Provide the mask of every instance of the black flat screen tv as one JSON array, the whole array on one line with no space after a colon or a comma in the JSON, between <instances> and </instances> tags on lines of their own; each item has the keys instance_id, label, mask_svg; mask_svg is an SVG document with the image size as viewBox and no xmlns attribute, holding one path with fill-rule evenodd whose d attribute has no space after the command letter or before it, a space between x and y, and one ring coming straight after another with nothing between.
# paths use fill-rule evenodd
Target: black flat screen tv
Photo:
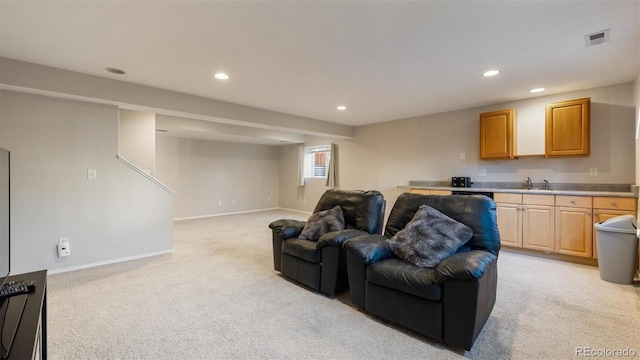
<instances>
[{"instance_id":1,"label":"black flat screen tv","mask_svg":"<svg viewBox=\"0 0 640 360\"><path fill-rule=\"evenodd\" d=\"M0 148L0 287L3 286L9 277L10 269L10 154L7 150ZM14 297L7 297L0 299L0 359L7 359L10 353L12 343L20 321L26 300L26 295L22 294Z\"/></svg>"},{"instance_id":2,"label":"black flat screen tv","mask_svg":"<svg viewBox=\"0 0 640 360\"><path fill-rule=\"evenodd\" d=\"M0 287L7 280L10 270L10 152L4 149L0 148Z\"/></svg>"}]
</instances>

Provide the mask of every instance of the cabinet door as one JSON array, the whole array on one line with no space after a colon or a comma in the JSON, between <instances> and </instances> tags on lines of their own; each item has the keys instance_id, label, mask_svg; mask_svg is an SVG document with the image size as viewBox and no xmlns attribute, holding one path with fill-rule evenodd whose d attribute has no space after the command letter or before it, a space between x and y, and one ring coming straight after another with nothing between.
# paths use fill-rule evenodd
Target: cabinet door
<instances>
[{"instance_id":1,"label":"cabinet door","mask_svg":"<svg viewBox=\"0 0 640 360\"><path fill-rule=\"evenodd\" d=\"M496 203L497 213L497 220L501 243L503 245L507 246L522 247L522 239L520 209L522 205L503 203Z\"/></svg>"},{"instance_id":2,"label":"cabinet door","mask_svg":"<svg viewBox=\"0 0 640 360\"><path fill-rule=\"evenodd\" d=\"M546 109L545 134L545 157L551 157L582 156L590 156L590 98L584 99L572 100L548 105Z\"/></svg>"},{"instance_id":3,"label":"cabinet door","mask_svg":"<svg viewBox=\"0 0 640 360\"><path fill-rule=\"evenodd\" d=\"M522 242L523 248L527 248L552 252L554 249L555 238L554 229L554 207L550 206L525 205L522 212Z\"/></svg>"},{"instance_id":4,"label":"cabinet door","mask_svg":"<svg viewBox=\"0 0 640 360\"><path fill-rule=\"evenodd\" d=\"M556 207L556 222L555 226L556 252L569 255L584 257L592 257L592 229L593 225L591 212L591 208Z\"/></svg>"},{"instance_id":5,"label":"cabinet door","mask_svg":"<svg viewBox=\"0 0 640 360\"><path fill-rule=\"evenodd\" d=\"M513 159L515 154L515 129L514 125L515 113L513 109L503 110L480 114L480 159Z\"/></svg>"}]
</instances>

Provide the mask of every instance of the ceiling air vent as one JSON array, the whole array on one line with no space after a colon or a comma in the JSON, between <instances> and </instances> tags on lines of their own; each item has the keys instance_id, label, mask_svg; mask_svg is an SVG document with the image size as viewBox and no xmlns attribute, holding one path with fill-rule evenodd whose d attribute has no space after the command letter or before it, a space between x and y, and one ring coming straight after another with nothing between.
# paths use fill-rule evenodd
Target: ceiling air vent
<instances>
[{"instance_id":1,"label":"ceiling air vent","mask_svg":"<svg viewBox=\"0 0 640 360\"><path fill-rule=\"evenodd\" d=\"M609 34L610 30L606 29L601 31L585 35L585 42L587 47L588 47L601 44L605 42L609 42Z\"/></svg>"}]
</instances>

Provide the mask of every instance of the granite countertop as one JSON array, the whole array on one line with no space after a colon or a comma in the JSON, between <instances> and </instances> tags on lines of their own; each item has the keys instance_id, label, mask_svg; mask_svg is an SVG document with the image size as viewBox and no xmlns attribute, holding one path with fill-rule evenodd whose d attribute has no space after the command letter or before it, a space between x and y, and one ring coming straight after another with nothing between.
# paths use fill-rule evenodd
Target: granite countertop
<instances>
[{"instance_id":1,"label":"granite countertop","mask_svg":"<svg viewBox=\"0 0 640 360\"><path fill-rule=\"evenodd\" d=\"M523 183L475 183L470 187L451 187L449 181L410 181L408 185L401 185L397 188L410 189L419 189L442 190L453 191L507 193L536 194L561 195L588 196L625 197L637 198L639 188L637 185L622 184L569 184L565 183L559 184L550 184L551 190L542 190L542 184L534 183L534 188L530 190L522 187Z\"/></svg>"}]
</instances>

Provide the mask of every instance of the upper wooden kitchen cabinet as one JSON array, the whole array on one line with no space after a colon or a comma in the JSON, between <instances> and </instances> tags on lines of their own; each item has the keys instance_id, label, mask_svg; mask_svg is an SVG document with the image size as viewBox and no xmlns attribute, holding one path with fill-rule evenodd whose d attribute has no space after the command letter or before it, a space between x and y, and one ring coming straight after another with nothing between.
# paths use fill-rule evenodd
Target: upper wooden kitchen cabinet
<instances>
[{"instance_id":1,"label":"upper wooden kitchen cabinet","mask_svg":"<svg viewBox=\"0 0 640 360\"><path fill-rule=\"evenodd\" d=\"M545 157L554 157L590 156L590 98L584 98L575 100L565 101L547 105L546 110L545 133Z\"/></svg>"},{"instance_id":2,"label":"upper wooden kitchen cabinet","mask_svg":"<svg viewBox=\"0 0 640 360\"><path fill-rule=\"evenodd\" d=\"M512 109L507 109L503 110L495 111L480 114L480 159L514 159L516 153L515 134L515 111Z\"/></svg>"}]
</instances>

